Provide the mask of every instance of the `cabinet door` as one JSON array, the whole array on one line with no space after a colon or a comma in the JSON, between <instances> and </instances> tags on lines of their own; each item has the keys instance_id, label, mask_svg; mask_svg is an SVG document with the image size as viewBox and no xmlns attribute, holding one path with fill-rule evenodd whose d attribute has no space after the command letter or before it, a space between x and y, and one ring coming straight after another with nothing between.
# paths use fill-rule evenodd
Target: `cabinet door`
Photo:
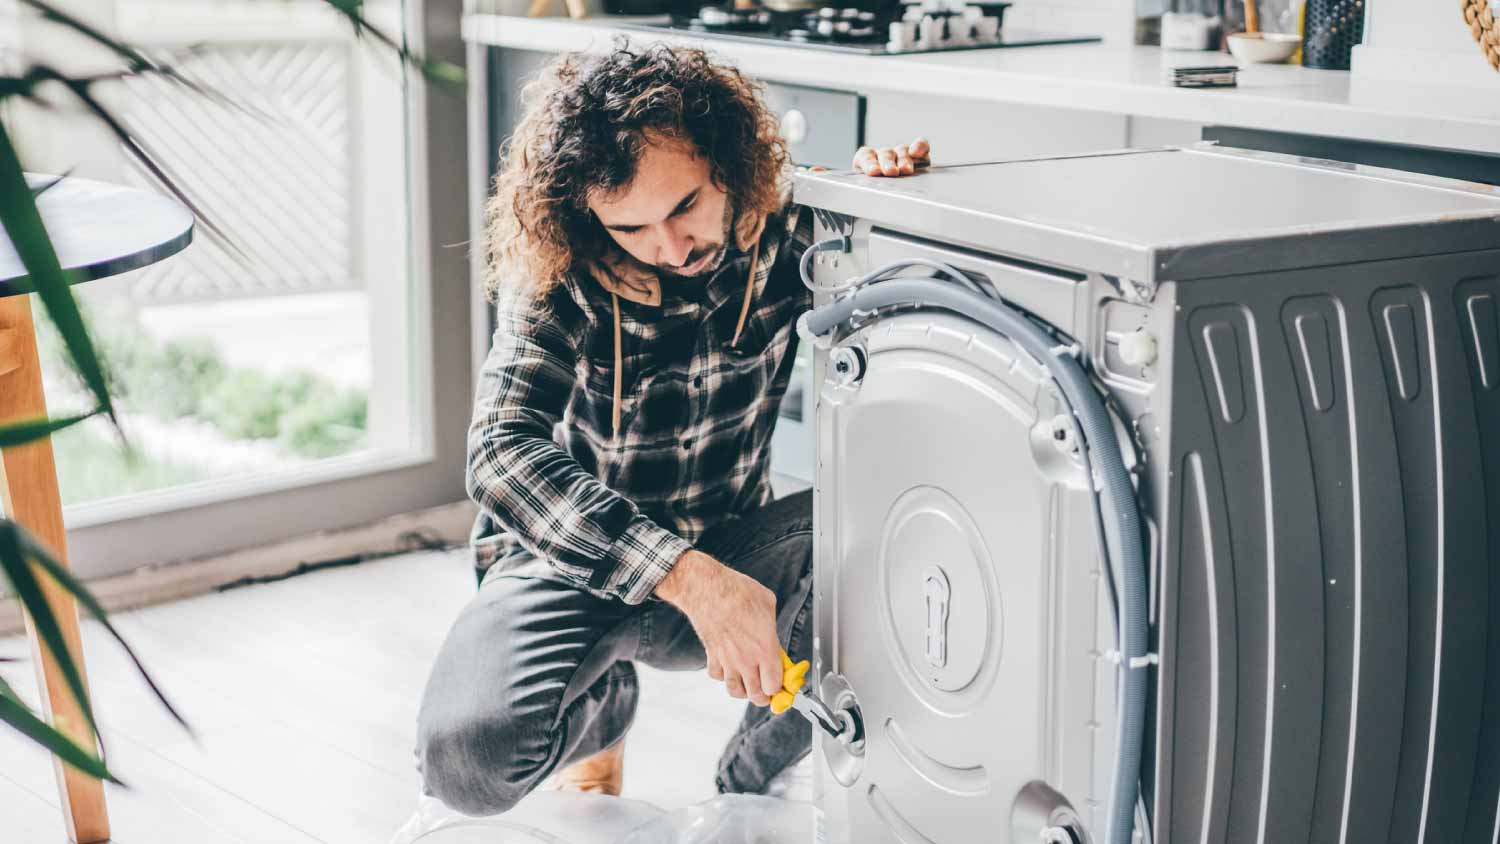
<instances>
[{"instance_id":1,"label":"cabinet door","mask_svg":"<svg viewBox=\"0 0 1500 844\"><path fill-rule=\"evenodd\" d=\"M806 166L820 166L836 169L848 168L855 150L863 143L864 98L856 93L776 83L766 83L766 101L779 118L782 137L786 141L794 163Z\"/></svg>"}]
</instances>

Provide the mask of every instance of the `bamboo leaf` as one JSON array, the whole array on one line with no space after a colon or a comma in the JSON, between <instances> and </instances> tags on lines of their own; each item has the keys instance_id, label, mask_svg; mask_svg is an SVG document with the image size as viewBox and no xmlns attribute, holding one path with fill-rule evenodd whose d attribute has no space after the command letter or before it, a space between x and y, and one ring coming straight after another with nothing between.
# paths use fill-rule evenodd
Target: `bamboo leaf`
<instances>
[{"instance_id":1,"label":"bamboo leaf","mask_svg":"<svg viewBox=\"0 0 1500 844\"><path fill-rule=\"evenodd\" d=\"M16 531L23 554L29 557L40 566L78 601L107 631L124 650L159 702L189 734L193 734L192 728L167 699L165 695L151 677L138 657L108 619L106 610L78 579L48 552L37 539L17 525Z\"/></svg>"},{"instance_id":2,"label":"bamboo leaf","mask_svg":"<svg viewBox=\"0 0 1500 844\"><path fill-rule=\"evenodd\" d=\"M31 189L34 196L39 196L54 187L60 183L71 174L71 170L66 173L59 175L52 179Z\"/></svg>"},{"instance_id":3,"label":"bamboo leaf","mask_svg":"<svg viewBox=\"0 0 1500 844\"><path fill-rule=\"evenodd\" d=\"M65 341L75 367L94 394L100 410L117 422L100 362L69 286L69 279L62 268L36 206L35 198L26 182L20 163L4 126L0 124L0 222L25 266L30 282Z\"/></svg>"},{"instance_id":4,"label":"bamboo leaf","mask_svg":"<svg viewBox=\"0 0 1500 844\"><path fill-rule=\"evenodd\" d=\"M38 637L53 657L84 717L87 725L94 736L98 738L98 728L80 671L67 647L58 622L30 563L22 541L23 527L8 520L0 520L0 566L11 585L13 592L31 618Z\"/></svg>"},{"instance_id":5,"label":"bamboo leaf","mask_svg":"<svg viewBox=\"0 0 1500 844\"><path fill-rule=\"evenodd\" d=\"M136 47L111 37L95 27L43 0L19 0L24 4L38 11L44 19L71 30L113 52L127 64L127 69L121 73L102 74L90 77L74 77L80 81L89 82L150 74L161 76L209 99L231 107L240 107L233 100L214 89L184 75L171 65L156 61Z\"/></svg>"},{"instance_id":6,"label":"bamboo leaf","mask_svg":"<svg viewBox=\"0 0 1500 844\"><path fill-rule=\"evenodd\" d=\"M124 786L125 784L111 773L102 759L83 749L66 736L46 723L28 708L17 700L13 694L0 694L0 720L43 747L67 763L90 776Z\"/></svg>"},{"instance_id":7,"label":"bamboo leaf","mask_svg":"<svg viewBox=\"0 0 1500 844\"><path fill-rule=\"evenodd\" d=\"M52 419L42 417L3 424L0 424L0 448L9 448L42 438L96 415L98 411L90 413Z\"/></svg>"},{"instance_id":8,"label":"bamboo leaf","mask_svg":"<svg viewBox=\"0 0 1500 844\"><path fill-rule=\"evenodd\" d=\"M347 19L357 38L368 34L381 44L397 53L402 60L416 68L430 81L449 89L462 89L466 78L463 68L445 61L425 57L409 49L404 42L399 43L379 28L369 23L363 16L363 0L325 0L327 4Z\"/></svg>"},{"instance_id":9,"label":"bamboo leaf","mask_svg":"<svg viewBox=\"0 0 1500 844\"><path fill-rule=\"evenodd\" d=\"M41 0L19 0L23 4L37 10L46 19L59 24L105 47L126 61L133 70L151 69L156 67L155 63L135 48L111 38L93 26Z\"/></svg>"},{"instance_id":10,"label":"bamboo leaf","mask_svg":"<svg viewBox=\"0 0 1500 844\"><path fill-rule=\"evenodd\" d=\"M83 104L110 130L133 157L145 167L158 182L170 192L222 243L242 258L248 258L230 236L209 217L164 170L156 156L92 95L88 86L53 72L56 79L66 85Z\"/></svg>"},{"instance_id":11,"label":"bamboo leaf","mask_svg":"<svg viewBox=\"0 0 1500 844\"><path fill-rule=\"evenodd\" d=\"M43 0L19 0L24 4L38 11L43 18L70 30L104 47L125 61L128 67L122 72L75 78L81 81L93 82L149 74L158 75L183 86L197 94L220 103L233 107L237 105L233 100L214 89L184 75L171 65L158 62L134 46L113 38L97 28Z\"/></svg>"}]
</instances>

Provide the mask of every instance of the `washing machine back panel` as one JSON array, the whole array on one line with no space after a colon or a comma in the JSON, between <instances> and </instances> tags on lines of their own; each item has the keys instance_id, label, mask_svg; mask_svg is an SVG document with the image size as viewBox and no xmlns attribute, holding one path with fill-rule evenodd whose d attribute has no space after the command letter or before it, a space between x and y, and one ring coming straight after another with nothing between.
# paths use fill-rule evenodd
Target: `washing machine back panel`
<instances>
[{"instance_id":1,"label":"washing machine back panel","mask_svg":"<svg viewBox=\"0 0 1500 844\"><path fill-rule=\"evenodd\" d=\"M852 252L815 267L819 283L834 283L899 258L946 252L987 276L1002 296L1073 336L1123 419L1122 438L1144 461L1136 477L1151 541L1151 698L1143 786L1158 843L1275 844L1282 842L1491 842L1500 823L1500 248L1485 247L1496 224L1470 213L1494 198L1456 183L1418 186L1470 207L1445 221L1426 219L1420 243L1406 226L1432 209L1354 206L1336 241L1309 240L1327 264L1283 268L1281 233L1235 242L1244 272L1129 287L1108 276L1122 251L1050 251L1015 251L1017 226L995 222L989 247L973 213L931 217L958 195L982 210L989 201L922 177L868 187L896 196L833 208L856 216ZM855 763L824 742L820 793L832 841L1031 841L1065 809L1099 831L1113 759L1115 669L1102 656L1115 646L1089 499L1049 420L1061 409L1044 378L1002 338L954 313L918 310L869 317L837 345L862 348L867 371L858 385L823 379L818 394L816 671L825 692L856 695L868 727L868 754ZM1364 179L1371 198L1407 182L1359 171L1327 173L1326 190ZM1231 217L1267 207L1225 195L1220 213ZM1062 207L1042 200L1013 216L1035 223ZM1267 174L1305 164L1257 155L1247 160ZM1149 356L1123 340L1150 333ZM1359 261L1340 251L1358 239L1367 249ZM1134 197L1116 192L1113 207L1127 214ZM1198 195L1189 189L1154 197L1161 203ZM1064 268L1030 273L1032 263Z\"/></svg>"},{"instance_id":2,"label":"washing machine back panel","mask_svg":"<svg viewBox=\"0 0 1500 844\"><path fill-rule=\"evenodd\" d=\"M1206 146L1163 150L1131 150L1041 159L949 166L898 180L875 179L850 171L798 176L795 200L934 239L1053 265L1100 272L1146 282L1193 279L1500 246L1500 188L1346 164Z\"/></svg>"},{"instance_id":3,"label":"washing machine back panel","mask_svg":"<svg viewBox=\"0 0 1500 844\"><path fill-rule=\"evenodd\" d=\"M889 319L857 341L867 362L863 378L852 384L827 383L820 399L826 427L819 488L839 490L820 536L819 622L827 657L820 670L857 679L867 737L858 779L850 788L829 784L841 804L832 810L849 842L966 841L975 829L995 830L991 841L1010 841L1012 802L1029 781L1071 784L1082 815L1107 798L1107 781L1092 762L1111 748L1111 698L1094 692L1112 682L1112 668L1096 660L1112 640L1090 534L1063 535L1059 528L1066 512L1080 525L1089 508L1082 466L1054 442L1062 407L1035 363L1017 353L1008 340L955 316L938 314Z\"/></svg>"},{"instance_id":4,"label":"washing machine back panel","mask_svg":"<svg viewBox=\"0 0 1500 844\"><path fill-rule=\"evenodd\" d=\"M1500 808L1500 493L1500 326L1500 252L1351 265L1180 287L1171 432L1169 530L1162 651L1161 829L1174 841L1490 841Z\"/></svg>"}]
</instances>

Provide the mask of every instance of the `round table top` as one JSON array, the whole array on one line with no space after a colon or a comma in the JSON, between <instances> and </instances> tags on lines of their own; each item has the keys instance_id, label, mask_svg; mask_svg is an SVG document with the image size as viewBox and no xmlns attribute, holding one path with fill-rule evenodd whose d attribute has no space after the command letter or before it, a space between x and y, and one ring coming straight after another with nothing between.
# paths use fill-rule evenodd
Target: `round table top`
<instances>
[{"instance_id":1,"label":"round table top","mask_svg":"<svg viewBox=\"0 0 1500 844\"><path fill-rule=\"evenodd\" d=\"M66 176L37 197L37 206L64 269L77 271L72 278L75 283L106 277L155 263L184 249L192 240L193 216L183 205L172 198L141 189ZM0 297L32 291L26 271L9 238L0 229ZM28 182L35 188L51 182L53 177L28 175Z\"/></svg>"}]
</instances>

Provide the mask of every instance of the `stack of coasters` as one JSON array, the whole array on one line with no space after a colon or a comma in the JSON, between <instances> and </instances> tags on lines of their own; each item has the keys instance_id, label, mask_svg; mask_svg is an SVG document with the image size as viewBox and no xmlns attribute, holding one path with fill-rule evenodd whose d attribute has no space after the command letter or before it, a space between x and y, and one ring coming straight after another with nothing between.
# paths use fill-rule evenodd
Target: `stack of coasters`
<instances>
[{"instance_id":1,"label":"stack of coasters","mask_svg":"<svg viewBox=\"0 0 1500 844\"><path fill-rule=\"evenodd\" d=\"M1238 66L1232 64L1215 66L1193 66L1171 67L1167 68L1167 82L1177 87L1201 88L1218 87L1236 87Z\"/></svg>"}]
</instances>

